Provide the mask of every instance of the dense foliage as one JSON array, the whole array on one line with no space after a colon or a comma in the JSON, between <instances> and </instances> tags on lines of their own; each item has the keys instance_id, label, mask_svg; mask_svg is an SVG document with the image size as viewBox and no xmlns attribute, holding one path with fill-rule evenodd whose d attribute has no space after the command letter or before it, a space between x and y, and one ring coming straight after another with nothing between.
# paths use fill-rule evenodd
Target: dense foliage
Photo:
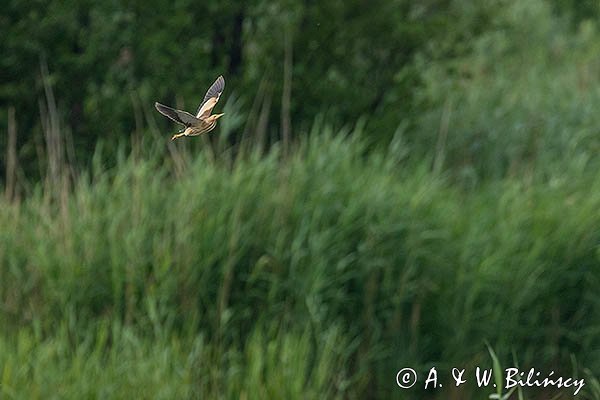
<instances>
[{"instance_id":1,"label":"dense foliage","mask_svg":"<svg viewBox=\"0 0 600 400\"><path fill-rule=\"evenodd\" d=\"M221 73L228 79L226 96L245 117L245 123L233 132L232 140L238 142L246 129L265 128L270 139L286 134L295 138L321 112L332 122L348 124L365 115L382 143L388 142L402 121L418 125L422 117L447 102L452 111L462 106L461 100L480 107L476 92L488 89L489 78L499 72L503 77L494 88L500 97L513 88L514 78L528 90L527 76L544 78L547 68L565 68L565 62L585 71L590 82L579 82L587 86L596 82L596 65L588 48L599 36L592 32L577 65L570 62L572 48L582 44L571 32L599 13L597 2L550 1L496 1L430 0L417 2L406 0L296 2L287 0L235 2L220 1L203 4L187 0L168 2L160 0L92 2L88 0L62 0L36 1L8 0L2 6L0 53L0 126L7 127L9 107L16 108L17 147L25 177L39 178L39 148L44 142L44 120L53 112L63 134L72 140L72 164L88 165L98 138L112 145L111 153L134 133L144 134L156 117L152 104L157 100L194 110L206 87ZM535 107L554 114L554 105L521 99L505 105L486 93L489 103L480 118L505 118L514 106L525 110L509 119L524 123L523 140L544 121L543 113L531 122L526 110ZM472 140L472 133L494 144L496 133L475 125L471 134L448 139L450 150ZM425 148L435 147L437 126L426 135L414 134L409 138ZM536 70L518 71L524 57L537 57ZM472 162L472 156L459 153L447 160L463 164ZM549 101L569 101L555 91ZM0 148L5 148L6 136L0 138ZM56 100L48 104L49 89ZM160 127L166 128L168 123L159 118ZM469 116L462 123L471 124L473 117ZM520 97L518 92L506 99Z\"/></svg>"},{"instance_id":2,"label":"dense foliage","mask_svg":"<svg viewBox=\"0 0 600 400\"><path fill-rule=\"evenodd\" d=\"M0 267L1 326L21 333L0 343L0 371L4 364L3 394L22 387L32 375L37 383L27 389L43 395L60 389L62 374L69 380L64 389L70 396L136 389L236 398L243 392L251 398L280 397L292 398L417 396L419 389L403 393L394 382L395 371L407 365L423 370L433 364L447 375L452 366L491 365L484 342L488 341L506 364L514 350L520 365L593 378L583 368L600 369L599 310L600 177L596 174L573 181L566 175L555 175L551 185L507 178L470 193L458 191L423 165L401 170L402 148L364 158L365 145L358 131L345 138L325 127L317 127L320 134L302 142L288 159L281 162L275 149L266 158L254 154L232 162L225 159L212 161L208 151L183 166L181 179L168 176L167 169L146 157L125 159L111 174L100 170L80 180L72 194L54 199L42 191L18 205L0 207L1 237ZM156 370L146 377L152 359L157 361ZM45 367L54 360L60 364L58 369ZM461 387L462 398L474 388ZM451 392L439 391L444 399ZM27 361L25 371L17 366Z\"/></svg>"}]
</instances>

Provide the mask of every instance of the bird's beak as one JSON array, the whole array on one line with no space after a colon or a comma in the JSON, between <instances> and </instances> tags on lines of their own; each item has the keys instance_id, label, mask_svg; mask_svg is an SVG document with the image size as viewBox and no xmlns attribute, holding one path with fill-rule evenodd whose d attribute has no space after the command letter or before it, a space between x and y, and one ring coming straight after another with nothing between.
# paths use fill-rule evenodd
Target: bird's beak
<instances>
[{"instance_id":1,"label":"bird's beak","mask_svg":"<svg viewBox=\"0 0 600 400\"><path fill-rule=\"evenodd\" d=\"M222 113L220 114L216 114L216 119L217 119L223 116L224 115L226 114Z\"/></svg>"}]
</instances>

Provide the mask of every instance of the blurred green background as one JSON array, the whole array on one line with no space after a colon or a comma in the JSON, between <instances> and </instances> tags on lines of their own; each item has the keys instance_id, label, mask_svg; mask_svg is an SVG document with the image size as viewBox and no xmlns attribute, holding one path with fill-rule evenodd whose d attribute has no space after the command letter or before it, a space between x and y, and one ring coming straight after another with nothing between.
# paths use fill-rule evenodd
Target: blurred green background
<instances>
[{"instance_id":1,"label":"blurred green background","mask_svg":"<svg viewBox=\"0 0 600 400\"><path fill-rule=\"evenodd\" d=\"M501 387L477 388L474 379L457 388L450 377L452 367L466 368L471 379L476 367L513 366L586 379L579 399L600 399L600 48L600 2L589 0L437 0L215 1L6 1L0 12L0 183L0 398L22 398L458 399L471 398L560 399L574 396L571 388L522 389L508 395ZM222 73L227 85L217 109L227 113L210 135L170 142L175 125L154 110L155 101L194 111L209 85ZM396 384L396 372L412 366L422 378L414 388L405 391ZM435 365L443 388L423 390L425 375Z\"/></svg>"}]
</instances>

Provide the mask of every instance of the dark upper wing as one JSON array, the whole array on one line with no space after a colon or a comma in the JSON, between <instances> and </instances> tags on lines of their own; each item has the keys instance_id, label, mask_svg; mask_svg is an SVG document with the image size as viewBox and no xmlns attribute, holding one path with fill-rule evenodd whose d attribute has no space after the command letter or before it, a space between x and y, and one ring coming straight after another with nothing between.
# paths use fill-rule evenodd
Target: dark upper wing
<instances>
[{"instance_id":1,"label":"dark upper wing","mask_svg":"<svg viewBox=\"0 0 600 400\"><path fill-rule=\"evenodd\" d=\"M186 127L192 125L199 120L189 113L185 111L175 109L156 102L155 105L156 109L162 114L166 116L172 120L178 123L185 125Z\"/></svg>"},{"instance_id":2,"label":"dark upper wing","mask_svg":"<svg viewBox=\"0 0 600 400\"><path fill-rule=\"evenodd\" d=\"M211 105L214 107L224 89L225 85L225 81L223 76L219 76L216 80L211 86L208 90L204 98L197 111L196 116L199 116L207 111L202 109L207 103L208 99L214 98L217 100ZM212 106L211 108L212 111Z\"/></svg>"}]
</instances>

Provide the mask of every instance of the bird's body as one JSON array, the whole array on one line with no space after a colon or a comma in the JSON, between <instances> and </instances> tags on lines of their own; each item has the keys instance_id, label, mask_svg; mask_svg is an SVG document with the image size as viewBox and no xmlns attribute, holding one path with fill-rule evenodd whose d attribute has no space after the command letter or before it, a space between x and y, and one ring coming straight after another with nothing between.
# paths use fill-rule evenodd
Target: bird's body
<instances>
[{"instance_id":1,"label":"bird's body","mask_svg":"<svg viewBox=\"0 0 600 400\"><path fill-rule=\"evenodd\" d=\"M195 116L185 111L175 109L156 102L155 106L158 111L172 120L185 126L184 130L173 136L172 140L185 136L197 136L212 131L215 127L219 118L225 114L211 114L212 110L219 100L220 96L224 89L225 82L222 76L219 76L213 84L208 90L203 101L200 105Z\"/></svg>"}]
</instances>

